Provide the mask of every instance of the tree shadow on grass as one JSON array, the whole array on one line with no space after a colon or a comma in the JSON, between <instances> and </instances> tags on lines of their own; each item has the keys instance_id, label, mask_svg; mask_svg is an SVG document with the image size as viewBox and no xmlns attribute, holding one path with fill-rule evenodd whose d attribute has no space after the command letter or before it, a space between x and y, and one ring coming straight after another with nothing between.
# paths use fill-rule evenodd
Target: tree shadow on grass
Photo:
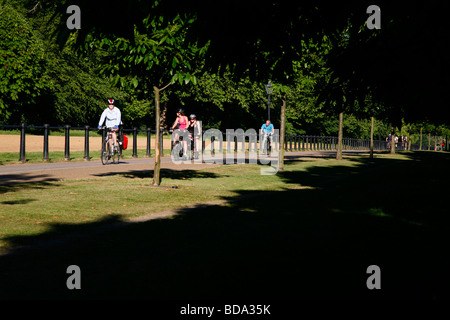
<instances>
[{"instance_id":1,"label":"tree shadow on grass","mask_svg":"<svg viewBox=\"0 0 450 320\"><path fill-rule=\"evenodd\" d=\"M53 224L49 232L37 237L13 237L7 240L16 245L35 244L45 239L55 239L61 234L65 240L56 245L40 245L33 249L0 256L0 298L67 299L266 299L312 299L316 298L347 299L403 299L414 298L437 299L449 298L448 215L437 205L424 199L446 192L424 182L432 158L415 161L379 159L374 163L362 161L352 166L311 167L304 171L286 171L277 173L288 183L285 191L256 193L238 189L235 197L225 198L227 205L204 205L191 209L178 210L174 217L130 224L125 223L117 216L90 224L69 225ZM67 275L66 270L69 265L78 265L81 270L81 290L68 290L66 286ZM367 269L372 264L381 268L381 290L369 290L365 284L369 276ZM395 195L399 184L413 184L406 199ZM445 173L437 177L436 187L448 180L449 174ZM437 165L445 164L444 157Z\"/></svg>"},{"instance_id":2,"label":"tree shadow on grass","mask_svg":"<svg viewBox=\"0 0 450 320\"><path fill-rule=\"evenodd\" d=\"M180 170L175 170L164 168L160 169L160 173L162 180L166 179L181 180L190 180L196 178L213 178L224 177L224 175L221 175L211 172L199 170L186 170L188 169ZM134 171L118 172L113 172L97 174L94 176L108 176L121 175L127 178L135 178L142 179L153 178L154 170L132 170Z\"/></svg>"},{"instance_id":3,"label":"tree shadow on grass","mask_svg":"<svg viewBox=\"0 0 450 320\"><path fill-rule=\"evenodd\" d=\"M11 192L15 192L20 190L29 189L44 189L51 186L59 186L54 181L58 180L53 178L49 178L45 181L33 182L35 181L29 181L29 178L18 181L16 177L11 180L17 180L17 181L6 180L2 181L6 184L0 184L0 194ZM36 178L41 179L43 175L33 176Z\"/></svg>"},{"instance_id":4,"label":"tree shadow on grass","mask_svg":"<svg viewBox=\"0 0 450 320\"><path fill-rule=\"evenodd\" d=\"M0 202L1 204L8 205L16 205L27 204L31 202L36 201L36 199L20 199L18 200L8 201L4 201Z\"/></svg>"}]
</instances>

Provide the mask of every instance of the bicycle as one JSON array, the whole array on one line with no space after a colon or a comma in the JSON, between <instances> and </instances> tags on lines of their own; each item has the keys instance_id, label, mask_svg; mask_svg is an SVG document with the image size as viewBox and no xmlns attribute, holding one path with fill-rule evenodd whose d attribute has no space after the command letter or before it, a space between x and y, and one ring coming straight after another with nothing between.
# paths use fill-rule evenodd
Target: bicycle
<instances>
[{"instance_id":1,"label":"bicycle","mask_svg":"<svg viewBox=\"0 0 450 320\"><path fill-rule=\"evenodd\" d=\"M272 146L272 140L271 138L272 134L270 133L266 135L266 138L267 154L270 158Z\"/></svg>"},{"instance_id":2,"label":"bicycle","mask_svg":"<svg viewBox=\"0 0 450 320\"><path fill-rule=\"evenodd\" d=\"M271 154L272 144L271 138L272 134L270 133L264 133L263 137L261 141L261 148L264 148L261 150L262 154L266 155L270 157Z\"/></svg>"},{"instance_id":3,"label":"bicycle","mask_svg":"<svg viewBox=\"0 0 450 320\"><path fill-rule=\"evenodd\" d=\"M112 143L113 145L111 128L102 127L103 130L107 129L107 133L103 143L102 144L101 157L102 165L106 165L111 159L114 164L117 164L119 162L121 155L121 145L119 142L119 134L118 137L118 143L117 148L112 147Z\"/></svg>"}]
</instances>

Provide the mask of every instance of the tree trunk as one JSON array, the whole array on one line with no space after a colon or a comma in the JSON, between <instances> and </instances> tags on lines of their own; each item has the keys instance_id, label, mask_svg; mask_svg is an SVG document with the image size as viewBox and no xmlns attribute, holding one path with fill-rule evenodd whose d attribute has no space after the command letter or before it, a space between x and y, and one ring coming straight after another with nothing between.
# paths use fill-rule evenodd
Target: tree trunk
<instances>
[{"instance_id":1,"label":"tree trunk","mask_svg":"<svg viewBox=\"0 0 450 320\"><path fill-rule=\"evenodd\" d=\"M279 148L278 171L284 171L284 152L285 132L285 119L286 99L286 94L283 94L282 99L281 114L280 125L280 129Z\"/></svg>"},{"instance_id":2,"label":"tree trunk","mask_svg":"<svg viewBox=\"0 0 450 320\"><path fill-rule=\"evenodd\" d=\"M423 142L422 138L423 139L422 135L423 129L424 128L420 127L420 133L419 142L420 140L419 145L419 149L421 152L422 148L422 140Z\"/></svg>"},{"instance_id":3,"label":"tree trunk","mask_svg":"<svg viewBox=\"0 0 450 320\"><path fill-rule=\"evenodd\" d=\"M429 133L428 136L428 151L430 151L431 145L431 133Z\"/></svg>"},{"instance_id":4,"label":"tree trunk","mask_svg":"<svg viewBox=\"0 0 450 320\"><path fill-rule=\"evenodd\" d=\"M339 115L339 123L338 142L338 147L336 156L336 160L342 160L342 152L343 144L342 146L343 138L343 112L340 112Z\"/></svg>"},{"instance_id":5,"label":"tree trunk","mask_svg":"<svg viewBox=\"0 0 450 320\"><path fill-rule=\"evenodd\" d=\"M159 186L161 181L160 176L160 89L155 86L152 88L154 89L155 101L155 116L156 120L155 121L156 125L155 148L155 162L153 180L153 185L158 186Z\"/></svg>"},{"instance_id":6,"label":"tree trunk","mask_svg":"<svg viewBox=\"0 0 450 320\"><path fill-rule=\"evenodd\" d=\"M373 135L374 137L374 118L372 115L371 119L371 123L370 136L370 158L373 158L374 144Z\"/></svg>"}]
</instances>

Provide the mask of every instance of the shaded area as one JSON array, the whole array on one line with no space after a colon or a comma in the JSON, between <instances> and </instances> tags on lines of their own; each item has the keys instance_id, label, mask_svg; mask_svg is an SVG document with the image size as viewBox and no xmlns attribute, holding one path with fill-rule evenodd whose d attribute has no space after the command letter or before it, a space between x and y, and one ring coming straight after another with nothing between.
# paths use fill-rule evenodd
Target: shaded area
<instances>
[{"instance_id":1,"label":"shaded area","mask_svg":"<svg viewBox=\"0 0 450 320\"><path fill-rule=\"evenodd\" d=\"M6 174L0 175L0 186L5 185L21 184L23 183L30 182L34 182L33 180L39 179L40 180L45 182L46 181L54 181L58 179L53 178L49 175L45 175L41 174L39 175L35 175L28 173L19 173L17 174Z\"/></svg>"},{"instance_id":2,"label":"shaded area","mask_svg":"<svg viewBox=\"0 0 450 320\"><path fill-rule=\"evenodd\" d=\"M42 179L43 177L47 177L47 175L33 175L35 176L27 175L23 175L19 174L17 175L8 175L3 181L3 178L6 175L0 176L2 180L0 180L0 194L9 192L13 192L25 189L43 189L48 186L56 186L59 184L53 183L58 179L52 178L45 178L45 181L35 182L34 179Z\"/></svg>"},{"instance_id":3,"label":"shaded area","mask_svg":"<svg viewBox=\"0 0 450 320\"><path fill-rule=\"evenodd\" d=\"M166 179L183 180L190 180L196 178L212 178L223 177L223 175L219 175L215 173L206 171L192 170L184 169L176 170L164 168L160 168L162 180ZM94 176L107 176L122 175L126 178L137 178L141 179L152 178L154 170L129 170L122 172L110 172L97 174Z\"/></svg>"},{"instance_id":4,"label":"shaded area","mask_svg":"<svg viewBox=\"0 0 450 320\"><path fill-rule=\"evenodd\" d=\"M15 205L26 204L37 200L35 199L21 199L19 200L8 201L4 201L0 202L3 204L10 205Z\"/></svg>"},{"instance_id":5,"label":"shaded area","mask_svg":"<svg viewBox=\"0 0 450 320\"><path fill-rule=\"evenodd\" d=\"M184 299L292 299L313 298L400 299L415 298L438 299L449 298L449 217L445 198L450 175L445 167L450 157L448 153L436 154L422 152L408 154L410 160L383 159L354 159L354 166L311 167L305 171L286 171L277 173L293 188L277 192L252 192L238 190L235 197L229 197L227 206L207 205L181 210L172 219L159 219L133 224L122 224L117 216L91 224L69 225L53 224L49 233L31 237L20 236L7 239L15 245L35 244L47 240L65 239L57 245L38 245L36 249L0 256L0 298L67 299L109 298ZM66 268L74 263L82 269L82 290L68 290ZM381 290L367 290L367 267L376 264L381 268ZM299 186L311 187L307 189L292 189Z\"/></svg>"}]
</instances>

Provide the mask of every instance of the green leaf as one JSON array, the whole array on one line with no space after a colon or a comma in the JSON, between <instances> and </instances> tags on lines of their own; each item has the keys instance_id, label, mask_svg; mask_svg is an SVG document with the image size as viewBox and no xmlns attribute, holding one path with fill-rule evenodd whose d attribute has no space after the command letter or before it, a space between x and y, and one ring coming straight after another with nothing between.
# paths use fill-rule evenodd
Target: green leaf
<instances>
[{"instance_id":1,"label":"green leaf","mask_svg":"<svg viewBox=\"0 0 450 320\"><path fill-rule=\"evenodd\" d=\"M137 78L133 78L131 82L131 83L134 87L135 89L138 85L138 81Z\"/></svg>"},{"instance_id":2,"label":"green leaf","mask_svg":"<svg viewBox=\"0 0 450 320\"><path fill-rule=\"evenodd\" d=\"M188 84L190 82L191 78L190 74L186 74L185 78L184 79L185 84Z\"/></svg>"}]
</instances>

